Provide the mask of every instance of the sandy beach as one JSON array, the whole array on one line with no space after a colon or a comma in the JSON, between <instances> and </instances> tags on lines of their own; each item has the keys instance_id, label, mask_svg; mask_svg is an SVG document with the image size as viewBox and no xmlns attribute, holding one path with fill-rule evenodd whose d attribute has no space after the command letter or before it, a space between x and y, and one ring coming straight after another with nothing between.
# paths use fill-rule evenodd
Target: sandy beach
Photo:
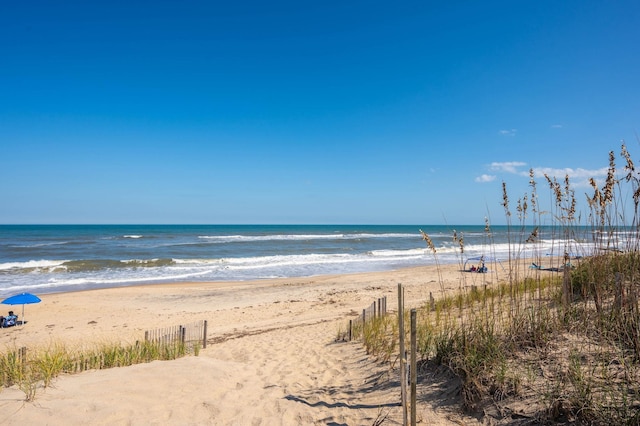
<instances>
[{"instance_id":1,"label":"sandy beach","mask_svg":"<svg viewBox=\"0 0 640 426\"><path fill-rule=\"evenodd\" d=\"M186 283L132 287L43 295L41 304L25 305L25 325L0 331L0 346L6 351L25 346L30 350L60 344L73 348L111 342L128 343L143 339L146 330L204 320L208 322L208 346L197 356L190 356L173 361L157 361L146 364L59 376L48 389L38 389L34 402L24 402L24 393L14 386L0 391L0 424L115 424L316 425L371 425L382 416L387 416L385 424L402 424L397 371L368 357L359 342L335 342L338 331L374 300L386 296L389 310L397 310L397 283L405 286L407 307L423 305L431 292L436 296L444 290L454 290L463 285L491 284L505 278L494 273L482 274L460 273L457 264L441 267L421 267L388 272L230 283ZM439 393L435 383L422 385L418 416L422 424L476 424L476 420L458 415L454 396Z\"/></svg>"}]
</instances>

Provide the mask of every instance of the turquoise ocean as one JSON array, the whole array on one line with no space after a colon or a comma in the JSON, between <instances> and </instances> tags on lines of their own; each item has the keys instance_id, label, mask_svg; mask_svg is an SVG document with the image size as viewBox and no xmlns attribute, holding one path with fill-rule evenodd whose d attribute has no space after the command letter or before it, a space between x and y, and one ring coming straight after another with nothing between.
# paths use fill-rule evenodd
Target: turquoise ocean
<instances>
[{"instance_id":1,"label":"turquoise ocean","mask_svg":"<svg viewBox=\"0 0 640 426\"><path fill-rule=\"evenodd\" d=\"M194 281L235 281L380 271L427 265L464 263L467 259L482 256L507 259L510 248L513 253L513 232L503 226L493 226L488 233L484 226L384 225L0 225L0 297L25 291L40 294L143 284ZM518 256L529 257L563 251L567 243L552 237L552 229L540 231L539 242L532 248L518 246ZM428 248L420 233L420 228L429 235L437 251L436 257ZM464 239L464 254L453 237L454 233ZM519 230L525 236L529 230Z\"/></svg>"}]
</instances>

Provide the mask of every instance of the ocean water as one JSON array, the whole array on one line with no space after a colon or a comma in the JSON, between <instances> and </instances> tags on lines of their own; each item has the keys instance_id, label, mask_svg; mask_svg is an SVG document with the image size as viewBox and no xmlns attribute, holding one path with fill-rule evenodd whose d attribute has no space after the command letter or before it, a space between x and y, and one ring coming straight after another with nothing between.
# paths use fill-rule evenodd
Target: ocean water
<instances>
[{"instance_id":1,"label":"ocean water","mask_svg":"<svg viewBox=\"0 0 640 426\"><path fill-rule=\"evenodd\" d=\"M514 245L513 240L524 240L529 230L520 230L518 236L504 227L492 227L488 233L483 226L337 225L0 225L0 297L24 291L38 294L131 285L189 281L238 281L284 277L294 277L390 270L425 265L458 263L462 266L467 259L482 256L505 259L509 252L525 257L563 252L570 241L553 238L553 230L541 230L539 242L532 246ZM428 248L420 233L420 228L428 234L436 248L436 256ZM464 239L464 253L453 237L454 233Z\"/></svg>"}]
</instances>

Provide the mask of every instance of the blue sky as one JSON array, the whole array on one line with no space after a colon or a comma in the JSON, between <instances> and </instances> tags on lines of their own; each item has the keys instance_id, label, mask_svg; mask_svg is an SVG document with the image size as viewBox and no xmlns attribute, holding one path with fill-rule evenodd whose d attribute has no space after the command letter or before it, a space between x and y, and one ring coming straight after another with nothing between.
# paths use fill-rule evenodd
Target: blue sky
<instances>
[{"instance_id":1,"label":"blue sky","mask_svg":"<svg viewBox=\"0 0 640 426\"><path fill-rule=\"evenodd\" d=\"M513 201L528 191L529 168L562 178L568 172L578 194L586 192L585 177L604 178L610 150L618 152L623 139L632 155L640 152L637 135L640 106L639 77L640 3L633 1L542 1L530 2L326 2L110 1L11 2L4 4L0 22L0 223L288 223L479 224L488 216L497 224L504 221L501 182L506 182Z\"/></svg>"}]
</instances>

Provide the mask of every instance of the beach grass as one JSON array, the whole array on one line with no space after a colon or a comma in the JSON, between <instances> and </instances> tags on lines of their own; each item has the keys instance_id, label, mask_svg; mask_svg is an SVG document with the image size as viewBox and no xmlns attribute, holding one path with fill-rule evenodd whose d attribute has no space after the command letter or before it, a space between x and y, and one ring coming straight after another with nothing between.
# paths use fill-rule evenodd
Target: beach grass
<instances>
[{"instance_id":1,"label":"beach grass","mask_svg":"<svg viewBox=\"0 0 640 426\"><path fill-rule=\"evenodd\" d=\"M173 342L153 341L145 341L127 345L112 342L99 344L91 348L70 348L62 344L54 344L48 348L28 350L24 348L13 348L0 354L0 388L16 385L25 395L25 401L31 401L35 398L37 390L41 387L45 388L51 385L52 381L61 374L73 374L85 371L129 366L159 360L173 360L191 354L198 356L200 349L199 345L188 345L178 340Z\"/></svg>"},{"instance_id":2,"label":"beach grass","mask_svg":"<svg viewBox=\"0 0 640 426\"><path fill-rule=\"evenodd\" d=\"M639 223L640 178L624 145L620 154L626 164L621 171L616 168L614 152L610 152L608 177L601 188L591 179L593 194L587 196L588 211L583 214L576 211L577 201L568 177L562 182L545 175L550 194L551 210L541 211L534 173L530 172L531 192L518 199L513 213L506 184L503 184L503 205L510 231L510 247L507 279L491 285L467 285L464 275L457 293L443 292L419 308L417 314L417 347L422 371L444 366L460 380L461 404L465 410L493 417L493 421L500 422L513 416L540 423L633 424L640 422L640 279L640 237L637 231ZM550 272L528 269L526 263L532 260L519 257L525 247L536 247L539 225L550 221L558 239L566 242L557 259L559 267ZM396 351L397 328L391 325L397 319L377 319L362 325L356 337L361 337L368 352L390 362L394 358L387 351ZM593 242L593 252L576 254L570 241L586 241ZM463 236L454 233L454 241L458 241L461 259L464 252ZM423 232L428 249L437 257L437 250ZM628 194L632 194L633 206L629 215ZM490 223L484 229L490 239Z\"/></svg>"}]
</instances>

